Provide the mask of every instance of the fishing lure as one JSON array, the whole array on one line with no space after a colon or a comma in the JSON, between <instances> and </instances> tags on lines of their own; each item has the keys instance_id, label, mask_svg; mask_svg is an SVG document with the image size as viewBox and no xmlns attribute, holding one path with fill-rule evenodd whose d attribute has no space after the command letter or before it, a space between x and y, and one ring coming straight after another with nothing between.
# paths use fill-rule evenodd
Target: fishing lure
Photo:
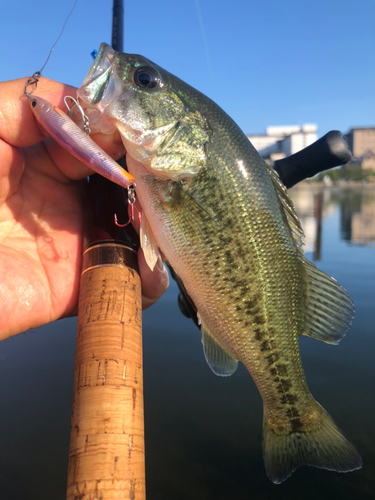
<instances>
[{"instance_id":1,"label":"fishing lure","mask_svg":"<svg viewBox=\"0 0 375 500\"><path fill-rule=\"evenodd\" d=\"M86 132L77 125L62 111L46 100L38 96L33 96L31 92L27 93L25 87L25 95L28 97L33 114L48 135L52 137L55 141L72 155L97 173L127 189L133 184L134 178L92 140Z\"/></svg>"},{"instance_id":2,"label":"fishing lure","mask_svg":"<svg viewBox=\"0 0 375 500\"><path fill-rule=\"evenodd\" d=\"M62 111L43 98L32 95L36 89L43 70L63 32L66 24L76 5L76 0L72 9L66 19L62 29L57 39L53 45L43 66L40 70L35 72L27 81L24 89L24 93L29 100L32 111L35 117L46 133L73 156L93 170L101 175L127 189L132 185L132 189L128 191L128 196L132 207L134 207L135 197L135 189L134 178L125 170L110 156L97 145L89 136L90 132L88 119L78 102L73 98L69 96L64 97L64 101L68 109L67 99L71 99L75 104L81 115L83 122L83 130ZM134 208L131 212L131 220L134 221ZM29 86L33 88L28 91Z\"/></svg>"}]
</instances>

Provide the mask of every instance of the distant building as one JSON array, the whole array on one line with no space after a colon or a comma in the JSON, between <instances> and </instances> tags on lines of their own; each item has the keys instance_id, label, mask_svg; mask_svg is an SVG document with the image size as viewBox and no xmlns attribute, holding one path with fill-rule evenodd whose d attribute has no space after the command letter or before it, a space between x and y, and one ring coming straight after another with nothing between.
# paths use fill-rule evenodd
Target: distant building
<instances>
[{"instance_id":1,"label":"distant building","mask_svg":"<svg viewBox=\"0 0 375 500\"><path fill-rule=\"evenodd\" d=\"M349 146L352 151L353 155L351 162L349 164L353 165L357 164L360 165L365 169L375 169L375 127L361 127L359 128L351 128L346 136L345 136Z\"/></svg>"},{"instance_id":2,"label":"distant building","mask_svg":"<svg viewBox=\"0 0 375 500\"><path fill-rule=\"evenodd\" d=\"M305 125L285 126L274 126L266 127L266 135L248 135L248 138L263 158L272 162L293 154L308 146L317 140L317 126L314 124L303 124Z\"/></svg>"}]
</instances>

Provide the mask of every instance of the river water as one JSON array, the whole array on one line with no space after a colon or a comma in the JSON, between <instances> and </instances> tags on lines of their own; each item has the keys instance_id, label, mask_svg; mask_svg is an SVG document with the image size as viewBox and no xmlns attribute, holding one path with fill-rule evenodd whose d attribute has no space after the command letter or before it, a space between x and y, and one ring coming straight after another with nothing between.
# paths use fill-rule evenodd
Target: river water
<instances>
[{"instance_id":1,"label":"river water","mask_svg":"<svg viewBox=\"0 0 375 500\"><path fill-rule=\"evenodd\" d=\"M147 499L152 500L235 500L286 499L290 500L373 499L375 495L375 383L375 188L366 186L336 189L300 187L289 190L305 230L307 256L348 290L356 306L356 315L350 330L339 346L332 346L304 337L299 341L307 380L311 391L355 444L363 458L363 469L349 474L340 474L309 467L300 468L282 485L273 485L265 475L262 458L262 401L252 380L242 365L232 377L224 379L215 376L205 363L198 329L179 312L176 302L177 290L174 282L161 301L143 314ZM0 343L0 500L65 500L74 363L76 319L66 319L18 336Z\"/></svg>"}]
</instances>

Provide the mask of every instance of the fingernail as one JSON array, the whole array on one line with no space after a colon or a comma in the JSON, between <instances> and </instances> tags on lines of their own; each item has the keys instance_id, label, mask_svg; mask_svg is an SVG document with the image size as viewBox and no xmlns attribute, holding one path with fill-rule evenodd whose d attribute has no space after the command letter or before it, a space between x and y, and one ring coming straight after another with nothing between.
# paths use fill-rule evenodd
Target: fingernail
<instances>
[{"instance_id":1,"label":"fingernail","mask_svg":"<svg viewBox=\"0 0 375 500\"><path fill-rule=\"evenodd\" d=\"M157 267L161 272L166 271L166 269L162 260L160 253L159 253L156 265L157 265Z\"/></svg>"}]
</instances>

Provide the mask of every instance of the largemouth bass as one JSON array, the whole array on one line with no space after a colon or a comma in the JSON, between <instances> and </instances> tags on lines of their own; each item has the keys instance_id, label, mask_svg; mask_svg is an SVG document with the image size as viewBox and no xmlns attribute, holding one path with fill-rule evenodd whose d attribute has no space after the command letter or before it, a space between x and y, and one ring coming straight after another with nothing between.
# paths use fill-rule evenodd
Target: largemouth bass
<instances>
[{"instance_id":1,"label":"largemouth bass","mask_svg":"<svg viewBox=\"0 0 375 500\"><path fill-rule=\"evenodd\" d=\"M350 326L354 309L347 292L303 256L302 243L303 232L292 203L274 171L266 165L244 134L229 116L211 100L143 56L117 53L104 43L78 92L78 98L90 120L91 130L111 133L118 128L128 155L139 163L129 162L129 170L135 179L139 199L146 219L144 244L154 241L182 280L198 311L205 357L214 373L221 376L232 375L240 361L247 367L260 392L264 402L263 453L267 474L274 483L281 483L298 467L305 464L341 472L359 469L362 463L359 455L328 414L313 398L306 384L297 341L302 334L333 344L338 343Z\"/></svg>"}]
</instances>

